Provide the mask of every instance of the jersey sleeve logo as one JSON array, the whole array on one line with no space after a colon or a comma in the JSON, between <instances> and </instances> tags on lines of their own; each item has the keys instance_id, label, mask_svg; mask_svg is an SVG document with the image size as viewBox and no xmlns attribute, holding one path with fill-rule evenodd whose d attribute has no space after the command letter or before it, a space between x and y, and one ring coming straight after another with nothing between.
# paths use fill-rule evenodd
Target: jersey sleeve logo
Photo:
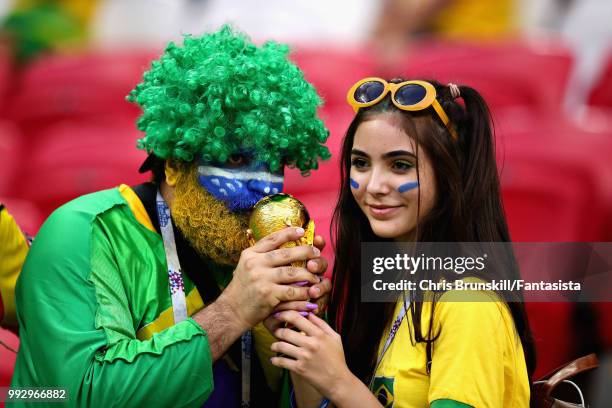
<instances>
[{"instance_id":1,"label":"jersey sleeve logo","mask_svg":"<svg viewBox=\"0 0 612 408\"><path fill-rule=\"evenodd\" d=\"M394 381L394 377L375 377L373 384L374 395L384 408L392 408L394 405L394 393L393 389Z\"/></svg>"}]
</instances>

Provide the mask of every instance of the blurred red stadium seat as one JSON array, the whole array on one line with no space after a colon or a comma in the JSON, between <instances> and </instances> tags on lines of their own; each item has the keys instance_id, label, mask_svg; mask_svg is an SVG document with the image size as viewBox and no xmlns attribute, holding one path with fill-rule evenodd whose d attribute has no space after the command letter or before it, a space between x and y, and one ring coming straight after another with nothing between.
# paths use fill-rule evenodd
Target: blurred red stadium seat
<instances>
[{"instance_id":1,"label":"blurred red stadium seat","mask_svg":"<svg viewBox=\"0 0 612 408\"><path fill-rule=\"evenodd\" d=\"M121 183L136 184L146 180L148 176L138 173L138 169L146 156L145 152L136 149L136 140L141 136L131 121L109 123L88 121L86 122L60 122L37 135L35 145L30 148L27 160L27 166L23 168L19 178L19 186L15 190L15 196L35 202L39 205L45 216L58 206L80 195L115 186Z\"/></svg>"},{"instance_id":2,"label":"blurred red stadium seat","mask_svg":"<svg viewBox=\"0 0 612 408\"><path fill-rule=\"evenodd\" d=\"M576 334L573 330L571 317L574 303L547 303L539 302L537 303L526 303L525 305L533 335L537 354L537 366L534 378L538 378L553 369L567 362L571 358L574 351Z\"/></svg>"},{"instance_id":3,"label":"blurred red stadium seat","mask_svg":"<svg viewBox=\"0 0 612 408\"><path fill-rule=\"evenodd\" d=\"M412 78L436 79L444 83L450 82L471 86L479 91L493 110L510 107L518 107L534 109L541 111L559 111L573 60L569 51L563 45L554 43L538 44L521 41L503 43L475 45L439 42L425 42L415 47L400 66L402 75Z\"/></svg>"},{"instance_id":4,"label":"blurred red stadium seat","mask_svg":"<svg viewBox=\"0 0 612 408\"><path fill-rule=\"evenodd\" d=\"M150 52L110 52L73 55L60 55L41 58L26 68L18 79L18 85L14 87L14 94L5 114L10 118L18 122L26 129L68 118L72 119L81 116L119 115L135 118L139 112L136 106L125 101L127 95L141 80L143 72L147 70L154 55Z\"/></svg>"},{"instance_id":5,"label":"blurred red stadium seat","mask_svg":"<svg viewBox=\"0 0 612 408\"><path fill-rule=\"evenodd\" d=\"M285 191L291 194L298 195L302 193L308 193L316 191L329 190L335 190L339 188L340 172L339 174L341 144L346 131L353 117L351 109L347 106L339 109L327 108L322 110L321 117L331 133L326 143L332 155L329 161L319 162L319 169L311 171L310 175L306 177L301 176L300 170L295 169L288 169L285 173Z\"/></svg>"},{"instance_id":6,"label":"blurred red stadium seat","mask_svg":"<svg viewBox=\"0 0 612 408\"><path fill-rule=\"evenodd\" d=\"M11 86L11 77L13 69L12 55L8 46L4 43L0 43L0 112L2 112L7 100L7 94ZM4 116L1 113L0 116Z\"/></svg>"},{"instance_id":7,"label":"blurred red stadium seat","mask_svg":"<svg viewBox=\"0 0 612 408\"><path fill-rule=\"evenodd\" d=\"M10 385L17 354L0 344L0 387L7 387ZM10 331L0 328L0 341L12 348L12 349L16 350L18 349L19 341L18 337Z\"/></svg>"},{"instance_id":8,"label":"blurred red stadium seat","mask_svg":"<svg viewBox=\"0 0 612 408\"><path fill-rule=\"evenodd\" d=\"M306 79L313 84L319 94L323 99L326 108L335 108L346 105L346 93L354 83L363 78L376 75L374 63L370 55L359 50L330 49L325 47L307 48L295 48L290 57L303 71Z\"/></svg>"},{"instance_id":9,"label":"blurred red stadium seat","mask_svg":"<svg viewBox=\"0 0 612 408\"><path fill-rule=\"evenodd\" d=\"M33 237L38 231L44 220L43 214L36 204L32 202L20 199L0 195L0 203L3 203L10 214L11 214L22 231Z\"/></svg>"},{"instance_id":10,"label":"blurred red stadium seat","mask_svg":"<svg viewBox=\"0 0 612 408\"><path fill-rule=\"evenodd\" d=\"M612 109L612 52L608 58L606 67L603 70L601 78L595 86L589 98L589 105L603 108Z\"/></svg>"},{"instance_id":11,"label":"blurred red stadium seat","mask_svg":"<svg viewBox=\"0 0 612 408\"><path fill-rule=\"evenodd\" d=\"M15 178L23 164L25 143L22 135L14 124L6 121L0 121L0 194L10 194L10 191L14 184Z\"/></svg>"},{"instance_id":12,"label":"blurred red stadium seat","mask_svg":"<svg viewBox=\"0 0 612 408\"><path fill-rule=\"evenodd\" d=\"M570 163L557 162L553 159L535 155L531 157L525 156L507 159L502 176L502 192L505 209L513 240L542 242L559 241L578 241L598 235L594 232L603 218L595 218L602 213L595 212L592 217L586 217L589 206L597 198L585 178L583 169L570 166Z\"/></svg>"},{"instance_id":13,"label":"blurred red stadium seat","mask_svg":"<svg viewBox=\"0 0 612 408\"><path fill-rule=\"evenodd\" d=\"M507 133L498 139L498 160L501 173L502 192L513 241L541 241L546 242L569 241L605 241L611 235L607 228L612 212L612 168L609 164L609 158L612 153L612 140L609 135L590 133L566 126L547 123L527 131Z\"/></svg>"},{"instance_id":14,"label":"blurred red stadium seat","mask_svg":"<svg viewBox=\"0 0 612 408\"><path fill-rule=\"evenodd\" d=\"M505 209L513 241L535 242L580 241L608 241L610 236L609 224L612 213L612 199L610 195L612 182L612 168L609 164L609 158L612 154L612 140L609 135L586 132L558 119L537 119L533 117L514 117L514 123L506 117L503 121L498 139L498 160L501 173L502 192ZM527 303L526 305L538 352L538 365L535 378L573 358L582 341L576 332L572 318L576 305L572 303ZM575 267L581 260L575 259L568 262L551 265L559 279L580 279L583 268Z\"/></svg>"}]
</instances>

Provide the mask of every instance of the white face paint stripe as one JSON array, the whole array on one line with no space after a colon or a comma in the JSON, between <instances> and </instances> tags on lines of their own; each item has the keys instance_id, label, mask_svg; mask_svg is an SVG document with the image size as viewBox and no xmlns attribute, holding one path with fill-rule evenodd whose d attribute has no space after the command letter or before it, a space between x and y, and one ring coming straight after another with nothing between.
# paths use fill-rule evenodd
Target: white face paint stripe
<instances>
[{"instance_id":1,"label":"white face paint stripe","mask_svg":"<svg viewBox=\"0 0 612 408\"><path fill-rule=\"evenodd\" d=\"M249 172L240 171L232 172L215 167L209 166L198 166L198 172L200 176L211 176L224 177L230 179L246 181L249 180L255 180L273 183L284 183L284 177L271 174L272 173L259 171Z\"/></svg>"}]
</instances>

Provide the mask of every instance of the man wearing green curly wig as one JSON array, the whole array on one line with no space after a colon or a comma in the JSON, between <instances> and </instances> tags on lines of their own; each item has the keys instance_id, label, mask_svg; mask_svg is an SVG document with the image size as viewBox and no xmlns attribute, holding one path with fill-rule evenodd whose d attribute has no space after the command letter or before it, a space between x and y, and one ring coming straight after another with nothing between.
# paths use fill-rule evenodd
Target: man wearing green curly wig
<instances>
[{"instance_id":1,"label":"man wearing green curly wig","mask_svg":"<svg viewBox=\"0 0 612 408\"><path fill-rule=\"evenodd\" d=\"M281 374L269 364L271 337L260 322L277 311L291 308L305 313L318 312L318 303L330 290L329 281L320 279L328 264L319 254L324 242L316 236L314 246L278 247L305 234L302 228L287 228L263 239L248 249L246 233L249 211L260 198L282 191L284 166L297 167L304 173L317 168L318 160L330 157L324 143L329 134L315 112L321 100L298 68L287 60L288 48L272 42L257 47L244 35L224 26L217 32L198 37L186 36L182 47L171 43L127 98L142 107L143 113L137 125L145 134L137 143L150 154L140 171L153 171L153 181L134 187L123 186L81 197L57 209L42 227L30 251L17 286L16 294L21 343L11 387L50 387L63 389L70 406L190 406L227 407L276 405ZM304 268L289 266L297 260L307 261Z\"/></svg>"}]
</instances>

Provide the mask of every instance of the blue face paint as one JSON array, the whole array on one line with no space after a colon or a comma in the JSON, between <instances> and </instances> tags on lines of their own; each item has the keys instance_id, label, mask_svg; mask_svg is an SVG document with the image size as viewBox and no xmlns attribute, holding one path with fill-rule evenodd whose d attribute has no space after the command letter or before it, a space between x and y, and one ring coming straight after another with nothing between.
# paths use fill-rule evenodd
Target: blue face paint
<instances>
[{"instance_id":1,"label":"blue face paint","mask_svg":"<svg viewBox=\"0 0 612 408\"><path fill-rule=\"evenodd\" d=\"M359 187L359 183L357 183L354 179L350 178L350 186L354 189L358 189Z\"/></svg>"},{"instance_id":2,"label":"blue face paint","mask_svg":"<svg viewBox=\"0 0 612 408\"><path fill-rule=\"evenodd\" d=\"M201 163L198 167L198 179L200 184L217 199L223 202L230 211L237 212L251 209L257 201L266 196L282 192L284 180L282 173L271 173L267 165L260 162L252 163L240 167L216 166Z\"/></svg>"},{"instance_id":3,"label":"blue face paint","mask_svg":"<svg viewBox=\"0 0 612 408\"><path fill-rule=\"evenodd\" d=\"M411 182L403 184L397 188L399 193L403 193L413 189L417 188L419 185L418 181L414 181L416 182Z\"/></svg>"}]
</instances>

